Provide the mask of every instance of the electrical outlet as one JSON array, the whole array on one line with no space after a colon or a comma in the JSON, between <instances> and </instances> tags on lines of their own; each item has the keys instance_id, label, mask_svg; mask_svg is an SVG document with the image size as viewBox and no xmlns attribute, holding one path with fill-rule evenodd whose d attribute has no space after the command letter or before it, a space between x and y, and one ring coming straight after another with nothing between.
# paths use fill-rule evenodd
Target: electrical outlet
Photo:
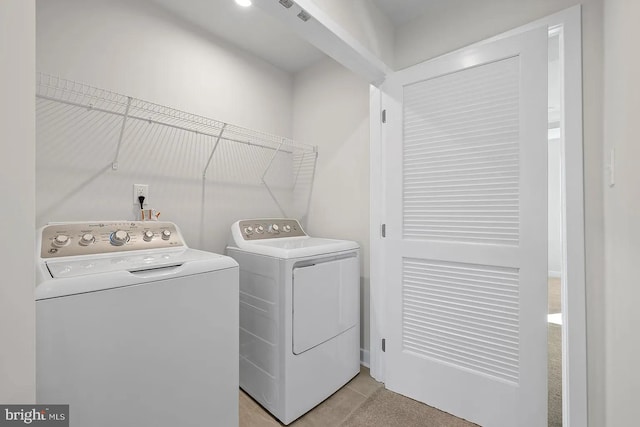
<instances>
[{"instance_id":1,"label":"electrical outlet","mask_svg":"<svg viewBox=\"0 0 640 427\"><path fill-rule=\"evenodd\" d=\"M149 199L149 189L147 184L134 184L133 187L133 201L135 205L139 207L140 204L139 199L140 196L145 196L144 205L148 205Z\"/></svg>"}]
</instances>

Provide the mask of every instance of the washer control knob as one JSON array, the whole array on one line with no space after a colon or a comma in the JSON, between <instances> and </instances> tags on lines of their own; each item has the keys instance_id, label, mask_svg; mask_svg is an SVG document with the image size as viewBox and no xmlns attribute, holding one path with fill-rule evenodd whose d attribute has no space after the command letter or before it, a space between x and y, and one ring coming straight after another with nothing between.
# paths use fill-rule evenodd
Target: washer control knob
<instances>
[{"instance_id":1,"label":"washer control knob","mask_svg":"<svg viewBox=\"0 0 640 427\"><path fill-rule=\"evenodd\" d=\"M162 233L162 239L165 240L169 240L169 239L171 236L171 231L169 230L163 230Z\"/></svg>"},{"instance_id":2,"label":"washer control knob","mask_svg":"<svg viewBox=\"0 0 640 427\"><path fill-rule=\"evenodd\" d=\"M148 230L143 233L143 240L147 242L149 242L153 239L154 235L154 233L150 230Z\"/></svg>"},{"instance_id":3,"label":"washer control knob","mask_svg":"<svg viewBox=\"0 0 640 427\"><path fill-rule=\"evenodd\" d=\"M261 234L264 233L264 226L260 225L256 228L256 232Z\"/></svg>"},{"instance_id":4,"label":"washer control knob","mask_svg":"<svg viewBox=\"0 0 640 427\"><path fill-rule=\"evenodd\" d=\"M110 234L110 241L112 245L117 246L121 246L128 242L130 238L129 234L126 231L122 230L118 230Z\"/></svg>"},{"instance_id":5,"label":"washer control knob","mask_svg":"<svg viewBox=\"0 0 640 427\"><path fill-rule=\"evenodd\" d=\"M90 233L86 233L82 235L82 236L79 243L83 246L87 246L95 242L95 237Z\"/></svg>"},{"instance_id":6,"label":"washer control knob","mask_svg":"<svg viewBox=\"0 0 640 427\"><path fill-rule=\"evenodd\" d=\"M248 235L252 234L254 230L253 231L253 227L249 226L248 226L244 228L244 233Z\"/></svg>"},{"instance_id":7,"label":"washer control knob","mask_svg":"<svg viewBox=\"0 0 640 427\"><path fill-rule=\"evenodd\" d=\"M279 228L278 224L272 224L269 228L269 232L272 233L279 233Z\"/></svg>"},{"instance_id":8,"label":"washer control knob","mask_svg":"<svg viewBox=\"0 0 640 427\"><path fill-rule=\"evenodd\" d=\"M291 226L287 224L283 226L283 231L288 233L289 232L291 231Z\"/></svg>"},{"instance_id":9,"label":"washer control knob","mask_svg":"<svg viewBox=\"0 0 640 427\"><path fill-rule=\"evenodd\" d=\"M55 237L53 241L53 245L57 247L62 247L67 245L70 241L70 237L66 235L60 234Z\"/></svg>"}]
</instances>

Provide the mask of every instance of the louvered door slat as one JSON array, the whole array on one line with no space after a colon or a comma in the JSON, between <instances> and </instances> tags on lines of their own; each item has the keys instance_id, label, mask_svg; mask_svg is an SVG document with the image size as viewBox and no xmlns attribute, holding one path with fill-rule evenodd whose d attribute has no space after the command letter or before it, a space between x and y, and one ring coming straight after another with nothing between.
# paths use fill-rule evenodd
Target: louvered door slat
<instances>
[{"instance_id":1,"label":"louvered door slat","mask_svg":"<svg viewBox=\"0 0 640 427\"><path fill-rule=\"evenodd\" d=\"M405 239L434 240L461 242L509 243L515 245L519 243L519 86L519 70L517 58L510 58L490 64L404 87L403 156L403 234ZM488 218L467 216L464 221L454 220L453 214L466 211L471 212L492 208L499 200L503 205L502 215ZM433 220L425 212L436 207L443 216L452 220Z\"/></svg>"},{"instance_id":2,"label":"louvered door slat","mask_svg":"<svg viewBox=\"0 0 640 427\"><path fill-rule=\"evenodd\" d=\"M448 363L474 369L510 381L518 381L518 351L519 339L517 334L504 335L496 341L495 327L517 331L519 315L518 269L416 259L403 259L403 345L407 350Z\"/></svg>"}]
</instances>

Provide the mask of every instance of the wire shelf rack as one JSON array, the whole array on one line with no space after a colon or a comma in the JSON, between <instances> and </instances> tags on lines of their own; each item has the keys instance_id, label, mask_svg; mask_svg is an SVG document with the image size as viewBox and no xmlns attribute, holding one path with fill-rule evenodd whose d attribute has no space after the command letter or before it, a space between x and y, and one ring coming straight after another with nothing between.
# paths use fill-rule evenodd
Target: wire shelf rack
<instances>
[{"instance_id":1,"label":"wire shelf rack","mask_svg":"<svg viewBox=\"0 0 640 427\"><path fill-rule=\"evenodd\" d=\"M123 162L136 163L136 171L157 174L172 174L190 178L200 176L204 185L207 180L264 185L282 213L287 214L280 201L283 190L297 195L310 194L318 152L317 146L300 143L288 138L246 128L67 79L40 72L36 76L37 115L41 134L51 141L51 148L76 141L75 162L82 163L82 150L91 151L86 145L93 145L93 152L86 155L85 160L99 152L104 156L112 156L110 168L116 172ZM146 156L152 156L157 163L152 167L139 160ZM56 155L52 148L51 157Z\"/></svg>"},{"instance_id":2,"label":"wire shelf rack","mask_svg":"<svg viewBox=\"0 0 640 427\"><path fill-rule=\"evenodd\" d=\"M120 116L128 120L139 120L205 135L218 139L249 145L257 146L271 150L279 150L290 153L294 151L313 152L318 151L316 146L295 142L290 139L242 127L135 98L74 81L38 72L37 77L36 97L70 105Z\"/></svg>"}]
</instances>

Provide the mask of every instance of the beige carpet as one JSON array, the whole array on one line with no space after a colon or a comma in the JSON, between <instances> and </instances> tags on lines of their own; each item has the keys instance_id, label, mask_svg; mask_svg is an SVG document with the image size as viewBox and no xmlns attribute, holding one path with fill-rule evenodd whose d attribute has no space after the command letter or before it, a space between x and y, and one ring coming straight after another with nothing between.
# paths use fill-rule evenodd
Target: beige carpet
<instances>
[{"instance_id":1,"label":"beige carpet","mask_svg":"<svg viewBox=\"0 0 640 427\"><path fill-rule=\"evenodd\" d=\"M475 426L476 425L434 408L381 388L360 405L347 419L341 426L350 427L457 427ZM560 325L549 324L548 329L548 427L562 427L562 412L561 333L562 329ZM549 313L555 313L560 312L560 288L559 279L550 278L549 283Z\"/></svg>"},{"instance_id":2,"label":"beige carpet","mask_svg":"<svg viewBox=\"0 0 640 427\"><path fill-rule=\"evenodd\" d=\"M347 427L467 427L476 425L429 406L384 389L380 388L357 408L340 426ZM562 422L561 357L560 345L561 327L557 325L549 325L549 336L548 340L549 350L549 359L548 372L549 376L548 413L548 427L562 427Z\"/></svg>"},{"instance_id":3,"label":"beige carpet","mask_svg":"<svg viewBox=\"0 0 640 427\"><path fill-rule=\"evenodd\" d=\"M476 425L441 411L385 389L381 388L360 405L342 425L344 427L462 427L476 426Z\"/></svg>"},{"instance_id":4,"label":"beige carpet","mask_svg":"<svg viewBox=\"0 0 640 427\"><path fill-rule=\"evenodd\" d=\"M549 324L548 329L548 427L562 427L562 397L561 346L561 326L552 324Z\"/></svg>"}]
</instances>

